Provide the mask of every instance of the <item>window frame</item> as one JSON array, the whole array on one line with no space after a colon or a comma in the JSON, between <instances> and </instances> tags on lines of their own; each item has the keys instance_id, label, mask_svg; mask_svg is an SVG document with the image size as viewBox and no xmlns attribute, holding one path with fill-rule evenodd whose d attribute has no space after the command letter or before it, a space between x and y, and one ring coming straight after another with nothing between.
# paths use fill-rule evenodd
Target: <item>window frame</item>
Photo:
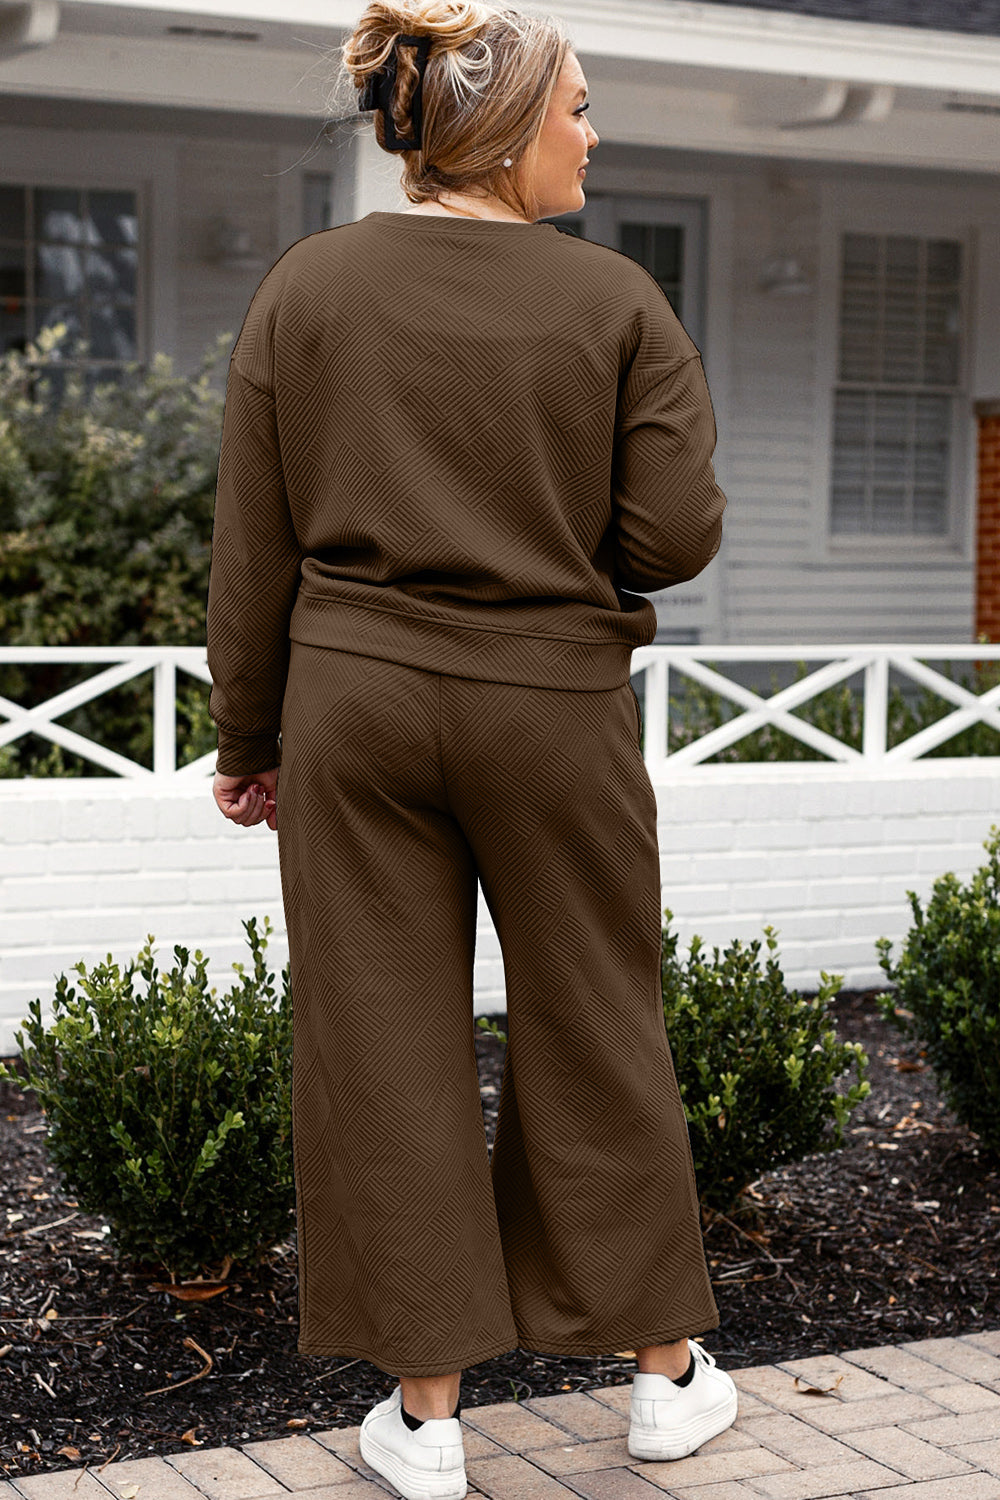
<instances>
[{"instance_id":1,"label":"window frame","mask_svg":"<svg viewBox=\"0 0 1000 1500\"><path fill-rule=\"evenodd\" d=\"M135 353L127 359L116 359L89 352L83 359L73 355L59 361L59 368L82 370L100 384L104 372L111 372L112 379L134 362L146 363L149 355L143 345L143 312L146 294L146 269L144 263L144 219L140 193L135 187L126 186L109 189L89 183L63 181L56 183L40 182L27 176L16 182L9 180L5 174L0 179L0 186L22 191L26 194L25 205L26 218L24 239L27 286L32 289L21 300L34 306L36 316L39 307L63 300L75 305L80 298L54 299L39 297L37 262L40 247L57 245L61 242L48 239L39 233L37 194L60 190L87 195L110 192L128 195L133 201L137 223L135 283L133 309ZM44 329L55 325L44 323L25 335L27 343L36 343ZM67 241L69 248L75 248L75 242ZM81 242L79 249L89 248ZM121 248L129 248L123 240Z\"/></svg>"},{"instance_id":2,"label":"window frame","mask_svg":"<svg viewBox=\"0 0 1000 1500\"><path fill-rule=\"evenodd\" d=\"M183 267L176 264L178 255L176 138L139 132L132 134L107 130L85 131L3 125L0 129L0 180L5 185L47 189L63 187L95 191L126 191L134 194L139 225L136 276L136 358L141 365L147 365L155 351L175 357L178 331L178 293Z\"/></svg>"},{"instance_id":3,"label":"window frame","mask_svg":"<svg viewBox=\"0 0 1000 1500\"><path fill-rule=\"evenodd\" d=\"M975 519L976 477L975 425L971 397L974 371L976 244L953 194L946 188L916 190L900 184L869 185L857 182L838 184L827 181L822 187L817 312L816 388L813 415L815 442L810 514L812 518L811 559L815 563L884 569L885 565L971 561ZM846 233L956 240L961 245L960 338L959 382L951 396L953 403L945 531L937 535L853 533L832 532L833 429L839 374L842 246Z\"/></svg>"},{"instance_id":4,"label":"window frame","mask_svg":"<svg viewBox=\"0 0 1000 1500\"><path fill-rule=\"evenodd\" d=\"M709 274L707 246L712 195L681 191L637 192L626 184L588 193L581 209L540 221L567 226L581 224L587 240L619 250L619 227L622 222L677 226L684 231L680 319L707 366L706 327L706 286ZM646 594L657 613L656 644L694 645L723 634L724 557L718 555L694 580ZM685 618L694 616L694 624L688 625ZM713 398L717 421L719 409Z\"/></svg>"}]
</instances>

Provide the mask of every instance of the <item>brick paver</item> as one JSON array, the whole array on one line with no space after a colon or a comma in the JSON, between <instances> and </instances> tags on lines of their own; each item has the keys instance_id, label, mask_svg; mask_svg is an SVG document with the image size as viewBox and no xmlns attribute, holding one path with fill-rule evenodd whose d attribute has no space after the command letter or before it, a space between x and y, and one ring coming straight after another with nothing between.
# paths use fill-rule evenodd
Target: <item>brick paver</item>
<instances>
[{"instance_id":1,"label":"brick paver","mask_svg":"<svg viewBox=\"0 0 1000 1500\"><path fill-rule=\"evenodd\" d=\"M959 1338L952 1337L931 1339L909 1343L904 1346L908 1352L932 1362L942 1368L966 1380L984 1382L989 1381L1000 1382L1000 1357Z\"/></svg>"},{"instance_id":2,"label":"brick paver","mask_svg":"<svg viewBox=\"0 0 1000 1500\"><path fill-rule=\"evenodd\" d=\"M973 1466L954 1454L922 1439L905 1430L895 1426L874 1428L852 1433L845 1439L860 1452L893 1468L909 1478L924 1480L971 1472Z\"/></svg>"},{"instance_id":3,"label":"brick paver","mask_svg":"<svg viewBox=\"0 0 1000 1500\"><path fill-rule=\"evenodd\" d=\"M531 1451L531 1462L543 1472L557 1478L620 1466L622 1439L615 1439L588 1443L576 1443L569 1440L563 1444ZM467 1449L467 1474L470 1472Z\"/></svg>"},{"instance_id":4,"label":"brick paver","mask_svg":"<svg viewBox=\"0 0 1000 1500\"><path fill-rule=\"evenodd\" d=\"M776 1414L770 1416L747 1419L741 1423L741 1430L767 1448L802 1468L848 1461L857 1456L852 1450L836 1440L817 1431L808 1423L793 1415Z\"/></svg>"},{"instance_id":5,"label":"brick paver","mask_svg":"<svg viewBox=\"0 0 1000 1500\"><path fill-rule=\"evenodd\" d=\"M502 1457L473 1460L466 1457L466 1469L469 1485L492 1500L569 1500L568 1492L557 1479L540 1471L534 1464L514 1454L508 1454ZM621 1470L622 1477L631 1484L620 1491L621 1500L633 1495L638 1500L644 1487L626 1470ZM575 1476L574 1487L582 1493L594 1493L586 1488L587 1475Z\"/></svg>"},{"instance_id":6,"label":"brick paver","mask_svg":"<svg viewBox=\"0 0 1000 1500\"><path fill-rule=\"evenodd\" d=\"M671 1488L670 1495L676 1500L759 1500L759 1493L738 1481L724 1481L717 1484L693 1487Z\"/></svg>"},{"instance_id":7,"label":"brick paver","mask_svg":"<svg viewBox=\"0 0 1000 1500\"><path fill-rule=\"evenodd\" d=\"M842 1357L846 1362L854 1363L904 1389L923 1390L943 1383L941 1367L925 1359L919 1358L904 1347L886 1347L882 1348L862 1348L844 1352Z\"/></svg>"},{"instance_id":8,"label":"brick paver","mask_svg":"<svg viewBox=\"0 0 1000 1500\"><path fill-rule=\"evenodd\" d=\"M238 1449L233 1447L223 1447L218 1449L167 1455L167 1461L188 1478L211 1500L253 1500L287 1493L284 1487L273 1477Z\"/></svg>"},{"instance_id":9,"label":"brick paver","mask_svg":"<svg viewBox=\"0 0 1000 1500\"><path fill-rule=\"evenodd\" d=\"M984 1386L965 1381L961 1381L937 1387L929 1387L923 1393L927 1399L957 1414L1000 1407L1000 1394Z\"/></svg>"},{"instance_id":10,"label":"brick paver","mask_svg":"<svg viewBox=\"0 0 1000 1500\"><path fill-rule=\"evenodd\" d=\"M991 1475L974 1473L969 1475L925 1481L919 1481L890 1488L856 1493L852 1500L1000 1500L1000 1481Z\"/></svg>"},{"instance_id":11,"label":"brick paver","mask_svg":"<svg viewBox=\"0 0 1000 1500\"><path fill-rule=\"evenodd\" d=\"M979 1441L1000 1436L1000 1410L989 1410L905 1423L905 1430L941 1447L951 1447L962 1443Z\"/></svg>"},{"instance_id":12,"label":"brick paver","mask_svg":"<svg viewBox=\"0 0 1000 1500\"><path fill-rule=\"evenodd\" d=\"M746 1392L768 1407L795 1413L802 1412L824 1398L811 1396L806 1393L801 1383L796 1384L795 1375L773 1365L768 1365L730 1372L740 1392Z\"/></svg>"},{"instance_id":13,"label":"brick paver","mask_svg":"<svg viewBox=\"0 0 1000 1500\"><path fill-rule=\"evenodd\" d=\"M807 1358L783 1361L779 1368L820 1390L836 1387L834 1392L842 1401L865 1401L893 1394L896 1388L894 1383L834 1355L824 1355ZM819 1398L806 1396L812 1402Z\"/></svg>"},{"instance_id":14,"label":"brick paver","mask_svg":"<svg viewBox=\"0 0 1000 1500\"><path fill-rule=\"evenodd\" d=\"M878 1427L954 1413L955 1407L936 1403L930 1396L930 1392L899 1391L870 1402L849 1402L834 1400L819 1401L797 1413L799 1418L827 1433L836 1436L870 1427ZM976 1407L964 1407L963 1410L980 1409Z\"/></svg>"},{"instance_id":15,"label":"brick paver","mask_svg":"<svg viewBox=\"0 0 1000 1500\"><path fill-rule=\"evenodd\" d=\"M959 1445L954 1452L977 1467L1000 1477L1000 1440L991 1441Z\"/></svg>"},{"instance_id":16,"label":"brick paver","mask_svg":"<svg viewBox=\"0 0 1000 1500\"><path fill-rule=\"evenodd\" d=\"M155 1496L157 1500L199 1500L203 1493L162 1457L118 1461L100 1468L100 1478L112 1495L128 1495L134 1485L139 1487L134 1500ZM45 1500L49 1497L45 1491Z\"/></svg>"},{"instance_id":17,"label":"brick paver","mask_svg":"<svg viewBox=\"0 0 1000 1500\"><path fill-rule=\"evenodd\" d=\"M317 1488L321 1485L330 1486L355 1481L357 1477L349 1465L311 1438L303 1434L275 1440L250 1442L241 1445L241 1450L291 1491Z\"/></svg>"},{"instance_id":18,"label":"brick paver","mask_svg":"<svg viewBox=\"0 0 1000 1500\"><path fill-rule=\"evenodd\" d=\"M566 1434L559 1426L538 1414L540 1402L533 1402L533 1409L522 1403L511 1402L463 1409L461 1422L482 1433L507 1450L517 1453L526 1453L565 1442Z\"/></svg>"},{"instance_id":19,"label":"brick paver","mask_svg":"<svg viewBox=\"0 0 1000 1500\"><path fill-rule=\"evenodd\" d=\"M80 1474L76 1468L47 1475L27 1476L16 1480L15 1495L30 1500L108 1500L109 1492L91 1473Z\"/></svg>"},{"instance_id":20,"label":"brick paver","mask_svg":"<svg viewBox=\"0 0 1000 1500\"><path fill-rule=\"evenodd\" d=\"M825 1497L853 1495L863 1488L875 1490L880 1487L895 1487L898 1480L898 1474L868 1459L857 1460L772 1475L754 1481L754 1489L768 1500L820 1500Z\"/></svg>"},{"instance_id":21,"label":"brick paver","mask_svg":"<svg viewBox=\"0 0 1000 1500\"><path fill-rule=\"evenodd\" d=\"M975 1335L927 1339L893 1347L874 1347L732 1371L741 1396L737 1423L684 1459L664 1463L632 1459L627 1450L630 1385L462 1409L462 1422L470 1500L828 1500L1000 1500L1000 1331ZM181 1452L0 1482L0 1500L133 1500L269 1500L292 1494L315 1500L399 1500L393 1487L361 1460L356 1426L208 1450Z\"/></svg>"},{"instance_id":22,"label":"brick paver","mask_svg":"<svg viewBox=\"0 0 1000 1500\"><path fill-rule=\"evenodd\" d=\"M541 1398L530 1398L518 1404L522 1409L535 1412L549 1424L556 1424L566 1432L582 1439L595 1439L621 1435L627 1427L627 1417L584 1393L572 1393ZM630 1386L625 1390L630 1394Z\"/></svg>"},{"instance_id":23,"label":"brick paver","mask_svg":"<svg viewBox=\"0 0 1000 1500\"><path fill-rule=\"evenodd\" d=\"M675 1485L705 1484L724 1479L756 1479L764 1475L782 1471L800 1472L787 1460L760 1446L730 1452L712 1452L706 1445L694 1455L667 1463L632 1460L626 1455L627 1462L636 1472L653 1483L672 1490Z\"/></svg>"},{"instance_id":24,"label":"brick paver","mask_svg":"<svg viewBox=\"0 0 1000 1500\"><path fill-rule=\"evenodd\" d=\"M604 1469L574 1481L572 1491L568 1487L563 1493L562 1500L574 1500L574 1496L582 1496L586 1500L664 1500L663 1490L651 1485L629 1469Z\"/></svg>"}]
</instances>

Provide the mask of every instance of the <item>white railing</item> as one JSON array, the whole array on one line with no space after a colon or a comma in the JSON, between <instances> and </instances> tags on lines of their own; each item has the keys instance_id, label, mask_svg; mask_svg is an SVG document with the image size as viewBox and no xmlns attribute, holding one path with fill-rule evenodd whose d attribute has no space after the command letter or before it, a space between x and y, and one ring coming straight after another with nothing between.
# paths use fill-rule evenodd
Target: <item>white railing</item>
<instances>
[{"instance_id":1,"label":"white railing","mask_svg":"<svg viewBox=\"0 0 1000 1500\"><path fill-rule=\"evenodd\" d=\"M0 665L71 664L75 666L106 665L104 670L32 708L26 708L0 695L0 747L32 733L120 776L137 779L168 776L195 777L214 771L215 750L178 769L177 760L176 721L176 694L178 670L210 685L205 647L132 647L112 648L0 647ZM151 671L153 678L153 770L55 722L58 718Z\"/></svg>"},{"instance_id":2,"label":"white railing","mask_svg":"<svg viewBox=\"0 0 1000 1500\"><path fill-rule=\"evenodd\" d=\"M668 779L672 770L700 766L713 755L768 725L793 737L836 762L858 765L902 765L916 760L978 721L1000 732L1000 684L976 694L925 664L929 661L997 663L1000 669L1000 645L722 646L650 646L637 648L632 655L632 677L644 677L645 760L652 778ZM117 775L133 779L204 776L214 770L215 750L177 767L176 696L178 671L209 685L211 681L204 647L126 647L116 648L0 647L0 666L58 663L105 668L83 682L30 709L0 696L0 748L31 732ZM153 764L151 769L56 722L67 713L148 672L153 676ZM725 724L666 754L671 673L693 680L743 710ZM796 716L794 711L828 689L862 674L863 743L861 751ZM892 748L887 744L890 670L955 705L950 713ZM715 670L715 665L743 663L764 666L817 662L806 676L766 698Z\"/></svg>"},{"instance_id":3,"label":"white railing","mask_svg":"<svg viewBox=\"0 0 1000 1500\"><path fill-rule=\"evenodd\" d=\"M1000 683L977 695L927 665L926 661L1000 663L1000 645L723 646L653 646L636 648L632 658L632 676L642 671L645 681L645 759L652 778L669 776L671 770L703 764L709 757L768 725L829 756L830 761L859 765L897 766L914 761L979 721L1000 732ZM743 712L670 753L666 753L671 672L689 678L741 708ZM792 711L859 673L862 677L862 747L861 751L796 716ZM892 670L956 706L950 713L892 748L888 746L889 677ZM806 676L766 698L719 673L708 663L770 665L820 662Z\"/></svg>"}]
</instances>

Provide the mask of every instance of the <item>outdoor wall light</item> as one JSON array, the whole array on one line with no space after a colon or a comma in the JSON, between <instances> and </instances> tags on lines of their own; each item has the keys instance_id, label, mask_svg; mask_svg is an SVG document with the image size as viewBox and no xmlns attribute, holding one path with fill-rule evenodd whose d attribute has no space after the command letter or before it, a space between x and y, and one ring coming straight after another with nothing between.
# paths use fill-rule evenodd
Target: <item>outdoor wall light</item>
<instances>
[{"instance_id":1,"label":"outdoor wall light","mask_svg":"<svg viewBox=\"0 0 1000 1500\"><path fill-rule=\"evenodd\" d=\"M260 270L265 264L264 256L254 248L249 231L225 218L219 218L212 222L208 229L205 258L210 263L224 269Z\"/></svg>"},{"instance_id":2,"label":"outdoor wall light","mask_svg":"<svg viewBox=\"0 0 1000 1500\"><path fill-rule=\"evenodd\" d=\"M770 295L780 295L784 296L809 294L814 288L810 278L803 270L796 256L779 256L770 259L764 263L757 284L759 290Z\"/></svg>"},{"instance_id":3,"label":"outdoor wall light","mask_svg":"<svg viewBox=\"0 0 1000 1500\"><path fill-rule=\"evenodd\" d=\"M803 268L801 253L813 234L812 221L816 211L809 183L790 175L794 165L771 161L766 168L764 178L764 222L767 231L761 247L763 254L757 281L757 289L764 294L778 296L802 296L813 291L813 279Z\"/></svg>"}]
</instances>

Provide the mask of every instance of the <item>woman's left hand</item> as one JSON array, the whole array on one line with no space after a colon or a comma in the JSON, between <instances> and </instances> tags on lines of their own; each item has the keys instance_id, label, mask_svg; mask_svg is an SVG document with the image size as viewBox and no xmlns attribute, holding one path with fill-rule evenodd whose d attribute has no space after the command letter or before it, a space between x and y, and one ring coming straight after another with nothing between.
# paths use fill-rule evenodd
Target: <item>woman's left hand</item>
<instances>
[{"instance_id":1,"label":"woman's left hand","mask_svg":"<svg viewBox=\"0 0 1000 1500\"><path fill-rule=\"evenodd\" d=\"M229 776L216 772L213 783L213 794L216 802L226 818L242 826L254 826L264 820L273 832L277 828L277 788L279 769L275 768L251 775Z\"/></svg>"}]
</instances>

